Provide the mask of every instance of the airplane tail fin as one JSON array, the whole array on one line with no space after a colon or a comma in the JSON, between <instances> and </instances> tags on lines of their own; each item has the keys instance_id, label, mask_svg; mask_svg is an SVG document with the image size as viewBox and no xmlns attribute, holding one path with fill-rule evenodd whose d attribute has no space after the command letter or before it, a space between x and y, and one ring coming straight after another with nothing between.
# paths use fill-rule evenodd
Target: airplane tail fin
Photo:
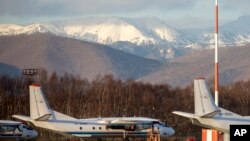
<instances>
[{"instance_id":1,"label":"airplane tail fin","mask_svg":"<svg viewBox=\"0 0 250 141\"><path fill-rule=\"evenodd\" d=\"M46 100L44 95L42 91L40 86L38 85L32 85L29 87L30 95L30 118L34 120L45 121L47 120L51 117L52 113L48 104L47 100Z\"/></svg>"},{"instance_id":2,"label":"airplane tail fin","mask_svg":"<svg viewBox=\"0 0 250 141\"><path fill-rule=\"evenodd\" d=\"M215 105L213 98L210 92L207 87L204 79L203 78L199 78L194 80L194 93L195 111L195 115L201 117L212 117L216 115L216 114L220 112L220 108Z\"/></svg>"},{"instance_id":3,"label":"airplane tail fin","mask_svg":"<svg viewBox=\"0 0 250 141\"><path fill-rule=\"evenodd\" d=\"M60 113L51 109L47 101L43 92L42 91L40 86L38 85L32 85L29 87L30 107L30 117L25 116L21 115L13 115L14 118L24 121L30 121L34 120L39 121L46 121L50 119L57 120L76 120L76 118L71 117L67 115Z\"/></svg>"}]
</instances>

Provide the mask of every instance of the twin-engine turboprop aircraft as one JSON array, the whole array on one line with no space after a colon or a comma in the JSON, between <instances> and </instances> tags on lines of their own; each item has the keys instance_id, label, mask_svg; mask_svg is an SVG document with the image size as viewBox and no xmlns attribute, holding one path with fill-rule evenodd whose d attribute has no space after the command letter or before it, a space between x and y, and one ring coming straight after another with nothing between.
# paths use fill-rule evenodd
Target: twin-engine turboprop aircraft
<instances>
[{"instance_id":1,"label":"twin-engine turboprop aircraft","mask_svg":"<svg viewBox=\"0 0 250 141\"><path fill-rule=\"evenodd\" d=\"M77 119L63 114L55 111L50 108L39 85L32 85L29 87L30 93L30 117L26 116L18 115L13 115L13 117L18 119L32 123L37 127L43 128L49 130L67 135L71 135L76 137L87 138L124 138L126 141L129 138L146 138L150 131L158 132L162 138L169 137L175 133L174 129L168 126L156 119L147 118L139 117L128 117L106 118Z\"/></svg>"},{"instance_id":2,"label":"twin-engine turboprop aircraft","mask_svg":"<svg viewBox=\"0 0 250 141\"><path fill-rule=\"evenodd\" d=\"M23 139L30 139L34 138L39 134L36 131L30 128L24 124L20 123L22 122L18 122L7 120L0 120L0 139L3 138L7 138L18 139L22 140Z\"/></svg>"}]
</instances>

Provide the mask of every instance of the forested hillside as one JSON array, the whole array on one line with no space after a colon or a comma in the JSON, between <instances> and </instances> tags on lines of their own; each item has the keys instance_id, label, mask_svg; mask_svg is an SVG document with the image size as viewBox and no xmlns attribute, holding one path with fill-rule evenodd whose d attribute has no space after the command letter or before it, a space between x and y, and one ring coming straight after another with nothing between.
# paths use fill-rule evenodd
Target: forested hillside
<instances>
[{"instance_id":1,"label":"forested hillside","mask_svg":"<svg viewBox=\"0 0 250 141\"><path fill-rule=\"evenodd\" d=\"M176 110L181 111L193 112L193 87L190 81L190 86L183 88L173 88L166 84L164 85L152 85L148 83L137 82L133 80L124 81L115 79L110 75L96 77L96 79L90 82L77 76L66 74L63 76L58 76L55 72L50 76L47 75L46 71L41 71L40 75L35 82L41 84L44 92L48 98L49 103L54 110L58 111L77 118L102 117L135 116L142 116L160 119L174 128L176 132L175 136L184 135L198 136L200 132L200 128L196 126L193 126L189 120L173 115L172 112ZM2 75L0 78L0 119L12 119L12 114L22 114L29 115L29 102L28 89L29 79L22 77L10 77L6 75ZM250 80L246 82L239 82L220 88L220 105L225 108L242 115L250 115L250 88Z\"/></svg>"}]
</instances>

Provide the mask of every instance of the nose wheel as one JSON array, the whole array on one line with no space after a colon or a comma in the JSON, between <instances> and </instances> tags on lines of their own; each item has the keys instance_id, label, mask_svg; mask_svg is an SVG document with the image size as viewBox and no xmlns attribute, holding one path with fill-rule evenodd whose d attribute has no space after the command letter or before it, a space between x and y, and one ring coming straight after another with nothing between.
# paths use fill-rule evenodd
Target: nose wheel
<instances>
[{"instance_id":1,"label":"nose wheel","mask_svg":"<svg viewBox=\"0 0 250 141\"><path fill-rule=\"evenodd\" d=\"M160 141L160 136L159 132L155 132L154 130L154 126L152 124L152 127L149 132L147 137L147 141Z\"/></svg>"}]
</instances>

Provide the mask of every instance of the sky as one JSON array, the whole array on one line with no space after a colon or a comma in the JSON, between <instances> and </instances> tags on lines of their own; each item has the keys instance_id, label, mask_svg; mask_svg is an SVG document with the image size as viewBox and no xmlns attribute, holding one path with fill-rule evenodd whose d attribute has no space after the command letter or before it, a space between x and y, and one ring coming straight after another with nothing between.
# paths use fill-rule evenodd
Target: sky
<instances>
[{"instance_id":1,"label":"sky","mask_svg":"<svg viewBox=\"0 0 250 141\"><path fill-rule=\"evenodd\" d=\"M0 24L10 23L17 24L24 24L49 21L92 16L111 16L135 18L140 17L157 17L178 28L191 28L200 27L213 26L215 0L0 0ZM250 0L218 0L220 9L220 24L223 24L229 21L234 20L241 16L250 15Z\"/></svg>"}]
</instances>

